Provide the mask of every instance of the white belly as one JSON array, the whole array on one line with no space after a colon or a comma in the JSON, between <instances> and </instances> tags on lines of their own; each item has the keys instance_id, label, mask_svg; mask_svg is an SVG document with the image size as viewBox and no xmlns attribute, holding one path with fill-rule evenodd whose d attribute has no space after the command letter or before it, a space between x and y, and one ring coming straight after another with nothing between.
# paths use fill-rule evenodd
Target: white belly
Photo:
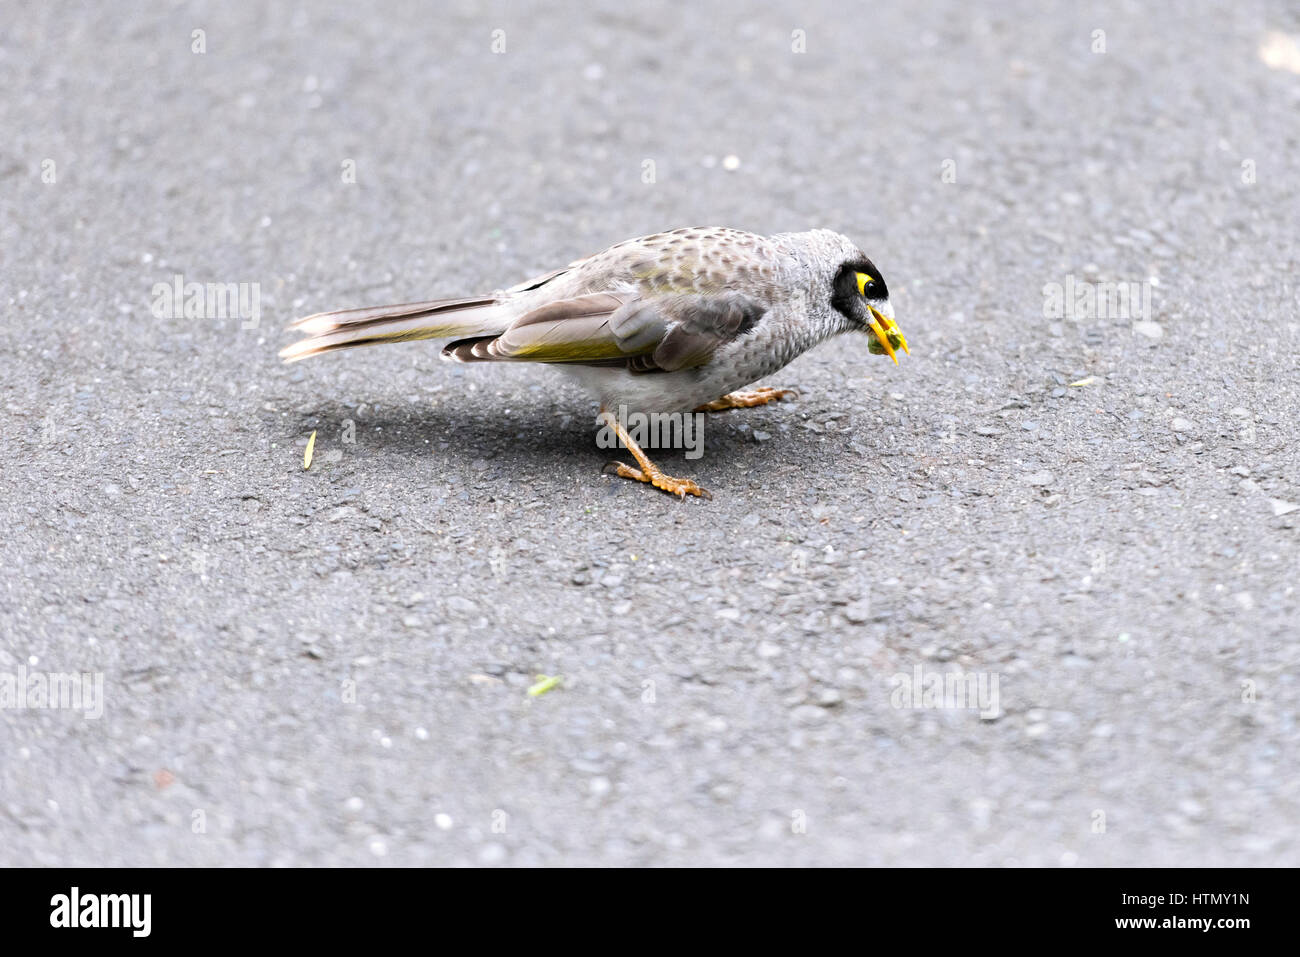
<instances>
[{"instance_id":1,"label":"white belly","mask_svg":"<svg viewBox=\"0 0 1300 957\"><path fill-rule=\"evenodd\" d=\"M600 402L602 408L616 411L621 404L630 412L672 412L689 411L745 386L766 374L751 375L743 371L725 368L702 374L698 369L668 373L631 374L622 369L559 366Z\"/></svg>"}]
</instances>

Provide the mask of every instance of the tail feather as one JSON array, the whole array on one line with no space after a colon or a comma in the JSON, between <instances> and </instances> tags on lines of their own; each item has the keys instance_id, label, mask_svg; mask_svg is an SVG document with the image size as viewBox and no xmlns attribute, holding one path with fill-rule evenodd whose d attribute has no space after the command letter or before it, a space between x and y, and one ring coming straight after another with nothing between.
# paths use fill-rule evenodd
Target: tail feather
<instances>
[{"instance_id":1,"label":"tail feather","mask_svg":"<svg viewBox=\"0 0 1300 957\"><path fill-rule=\"evenodd\" d=\"M495 335L481 337L464 339L452 342L444 347L441 354L443 359L465 363L492 358L487 351L488 345L496 339Z\"/></svg>"},{"instance_id":2,"label":"tail feather","mask_svg":"<svg viewBox=\"0 0 1300 957\"><path fill-rule=\"evenodd\" d=\"M492 295L340 310L308 316L291 323L290 328L305 334L305 338L281 350L280 355L287 363L338 349L389 342L450 338L501 333L509 323L510 318Z\"/></svg>"}]
</instances>

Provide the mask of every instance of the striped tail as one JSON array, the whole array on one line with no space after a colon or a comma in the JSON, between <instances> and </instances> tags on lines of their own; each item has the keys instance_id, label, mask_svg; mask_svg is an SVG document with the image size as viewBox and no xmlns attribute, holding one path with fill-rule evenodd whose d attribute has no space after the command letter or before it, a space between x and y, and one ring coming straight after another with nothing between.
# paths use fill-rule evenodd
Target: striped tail
<instances>
[{"instance_id":1,"label":"striped tail","mask_svg":"<svg viewBox=\"0 0 1300 957\"><path fill-rule=\"evenodd\" d=\"M433 301L351 309L317 314L296 320L288 327L307 336L280 351L281 358L288 363L339 349L373 344L430 339L456 338L502 333L511 320L493 295Z\"/></svg>"}]
</instances>

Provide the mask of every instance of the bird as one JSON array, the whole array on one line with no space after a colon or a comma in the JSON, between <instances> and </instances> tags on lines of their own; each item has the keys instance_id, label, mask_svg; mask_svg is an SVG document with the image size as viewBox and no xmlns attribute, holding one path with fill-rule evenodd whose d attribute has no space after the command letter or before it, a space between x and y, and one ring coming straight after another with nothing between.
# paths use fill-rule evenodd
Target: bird
<instances>
[{"instance_id":1,"label":"bird","mask_svg":"<svg viewBox=\"0 0 1300 957\"><path fill-rule=\"evenodd\" d=\"M713 412L764 405L796 394L790 389L745 387L778 371L813 346L841 333L867 333L869 353L887 355L898 364L897 350L911 351L897 324L884 277L867 255L846 236L826 228L764 235L727 227L686 227L630 239L509 288L488 294L318 313L289 323L302 338L279 352L286 362L358 346L421 340L448 340L440 356L453 362L529 362L553 365L570 375L599 401L599 417L637 463L609 462L604 470L678 496L713 497L693 480L671 476L655 465L629 433L620 409L651 413Z\"/></svg>"}]
</instances>

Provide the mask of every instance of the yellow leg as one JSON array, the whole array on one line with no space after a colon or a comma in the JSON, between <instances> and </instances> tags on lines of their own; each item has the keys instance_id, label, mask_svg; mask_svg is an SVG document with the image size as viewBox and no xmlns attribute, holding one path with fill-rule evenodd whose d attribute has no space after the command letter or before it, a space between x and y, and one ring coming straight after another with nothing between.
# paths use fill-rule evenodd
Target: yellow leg
<instances>
[{"instance_id":1,"label":"yellow leg","mask_svg":"<svg viewBox=\"0 0 1300 957\"><path fill-rule=\"evenodd\" d=\"M619 423L614 415L602 410L601 416L631 453L640 467L639 469L617 462L607 463L603 470L624 477L651 484L655 487L684 499L687 494L710 499L711 494L691 480L672 477L667 475L651 462L644 452Z\"/></svg>"},{"instance_id":2,"label":"yellow leg","mask_svg":"<svg viewBox=\"0 0 1300 957\"><path fill-rule=\"evenodd\" d=\"M791 396L798 395L793 390L764 387L751 390L745 390L731 393L695 409L696 412L711 412L737 408L746 408L759 406Z\"/></svg>"}]
</instances>

